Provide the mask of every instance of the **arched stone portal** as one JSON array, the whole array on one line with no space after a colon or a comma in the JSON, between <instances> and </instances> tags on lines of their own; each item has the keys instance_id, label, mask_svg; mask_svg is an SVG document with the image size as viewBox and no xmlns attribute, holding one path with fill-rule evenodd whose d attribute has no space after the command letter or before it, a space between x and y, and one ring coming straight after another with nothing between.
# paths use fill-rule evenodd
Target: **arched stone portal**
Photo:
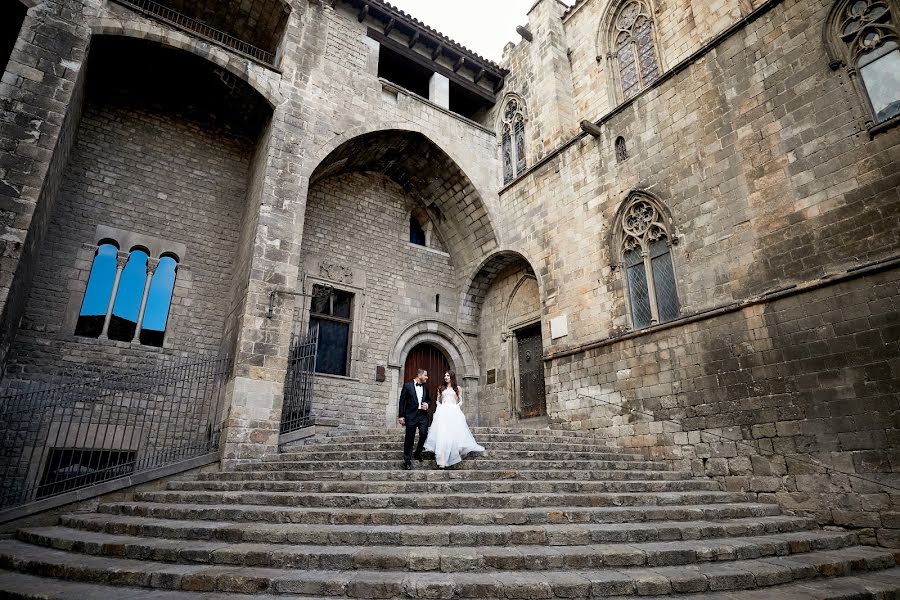
<instances>
[{"instance_id":1,"label":"arched stone portal","mask_svg":"<svg viewBox=\"0 0 900 600\"><path fill-rule=\"evenodd\" d=\"M380 426L396 422L396 403L406 357L415 344L430 343L441 349L456 372L474 411L479 373L467 341L453 325L460 315L461 272L480 261L485 248L496 247L497 238L482 194L454 160L425 134L415 131L393 129L362 134L338 144L312 172L304 217L301 256L302 277L308 293L316 286L329 286L351 296L352 310L342 322L351 326L349 341L326 336L319 344L348 344L349 368L341 377L322 373L315 376L315 415L337 418L341 423L362 426ZM429 220L432 233L441 243L424 246L410 240L410 213ZM379 369L388 369L380 382Z\"/></svg>"},{"instance_id":2,"label":"arched stone portal","mask_svg":"<svg viewBox=\"0 0 900 600\"><path fill-rule=\"evenodd\" d=\"M478 358L483 370L482 386L479 392L480 419L486 425L505 424L546 415L546 391L544 378L541 285L529 260L516 251L500 251L488 257L478 266L465 289L462 301L461 323L478 334Z\"/></svg>"}]
</instances>

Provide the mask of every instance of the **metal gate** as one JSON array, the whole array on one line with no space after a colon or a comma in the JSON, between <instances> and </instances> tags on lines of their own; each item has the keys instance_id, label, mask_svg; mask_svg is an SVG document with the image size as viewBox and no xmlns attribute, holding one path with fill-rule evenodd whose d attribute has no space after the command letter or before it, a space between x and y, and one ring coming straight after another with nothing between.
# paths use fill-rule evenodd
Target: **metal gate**
<instances>
[{"instance_id":1,"label":"metal gate","mask_svg":"<svg viewBox=\"0 0 900 600\"><path fill-rule=\"evenodd\" d=\"M540 325L516 332L518 351L519 373L519 418L525 418L541 416L546 414L546 394L544 374L542 338Z\"/></svg>"},{"instance_id":2,"label":"metal gate","mask_svg":"<svg viewBox=\"0 0 900 600\"><path fill-rule=\"evenodd\" d=\"M294 335L291 344L284 390L284 398L280 434L286 434L306 427L310 424L313 393L313 387L319 332L318 327L313 327L304 335Z\"/></svg>"}]
</instances>

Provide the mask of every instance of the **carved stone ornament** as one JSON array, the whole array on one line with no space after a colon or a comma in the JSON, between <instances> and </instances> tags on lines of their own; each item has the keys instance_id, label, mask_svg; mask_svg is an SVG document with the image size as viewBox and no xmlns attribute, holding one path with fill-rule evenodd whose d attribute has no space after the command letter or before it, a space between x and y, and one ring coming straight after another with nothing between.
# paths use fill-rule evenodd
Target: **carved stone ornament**
<instances>
[{"instance_id":1,"label":"carved stone ornament","mask_svg":"<svg viewBox=\"0 0 900 600\"><path fill-rule=\"evenodd\" d=\"M349 268L338 264L322 261L319 266L320 276L328 280L340 283L352 285L353 281L353 271Z\"/></svg>"}]
</instances>

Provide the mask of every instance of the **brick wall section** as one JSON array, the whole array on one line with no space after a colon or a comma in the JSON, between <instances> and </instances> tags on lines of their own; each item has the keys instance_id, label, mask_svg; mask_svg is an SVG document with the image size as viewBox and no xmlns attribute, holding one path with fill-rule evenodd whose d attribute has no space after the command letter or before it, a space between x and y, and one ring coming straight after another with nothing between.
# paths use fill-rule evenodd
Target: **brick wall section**
<instances>
[{"instance_id":1,"label":"brick wall section","mask_svg":"<svg viewBox=\"0 0 900 600\"><path fill-rule=\"evenodd\" d=\"M753 306L736 312L615 343L580 354L551 361L551 417L571 429L592 429L620 445L646 449L651 455L689 459L696 473L720 477L729 489L754 491L791 509L814 514L826 523L876 529L881 543L898 544L896 495L888 489L810 465L808 461L896 486L900 483L900 464L897 396L900 389L900 269L894 269Z\"/></svg>"},{"instance_id":2,"label":"brick wall section","mask_svg":"<svg viewBox=\"0 0 900 600\"><path fill-rule=\"evenodd\" d=\"M77 338L62 327L66 308L72 298L80 302L90 265L78 270L77 260L82 244L96 244L95 227L105 225L185 244L187 252L177 278L191 285L176 288L170 313L167 341L176 353L218 353L228 305L221 300L228 297L240 220L246 197L249 159L252 149L247 143L229 139L162 115L89 103L85 110L42 251L20 329L12 347L8 366L11 370L50 371L68 363L118 367L139 365L159 350L129 344Z\"/></svg>"},{"instance_id":3,"label":"brick wall section","mask_svg":"<svg viewBox=\"0 0 900 600\"><path fill-rule=\"evenodd\" d=\"M309 233L303 241L304 263L314 267L321 258L354 271L353 285L364 288L355 297L357 322L354 326L350 378L316 376L314 414L337 419L343 424L369 426L384 424L388 405L396 404L397 398L392 397L390 381L375 383L376 366L386 366L386 360L397 337L412 322L421 319L439 319L454 322L457 311L455 290L456 274L449 256L408 244L409 213L418 204L396 184L380 175L353 173L328 178L316 184L310 192L306 215L306 229ZM435 294L441 294L441 312L435 312ZM311 275L319 275L310 267Z\"/></svg>"}]
</instances>

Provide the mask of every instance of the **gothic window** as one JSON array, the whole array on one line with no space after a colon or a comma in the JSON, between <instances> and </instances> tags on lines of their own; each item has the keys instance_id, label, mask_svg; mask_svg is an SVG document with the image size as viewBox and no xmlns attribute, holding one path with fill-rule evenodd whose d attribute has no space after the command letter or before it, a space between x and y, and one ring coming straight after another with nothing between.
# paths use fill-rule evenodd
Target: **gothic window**
<instances>
[{"instance_id":1,"label":"gothic window","mask_svg":"<svg viewBox=\"0 0 900 600\"><path fill-rule=\"evenodd\" d=\"M141 344L151 346L162 347L174 288L178 261L173 255L165 255L160 258L153 273L147 296L143 315L140 321L141 325L139 340Z\"/></svg>"},{"instance_id":2,"label":"gothic window","mask_svg":"<svg viewBox=\"0 0 900 600\"><path fill-rule=\"evenodd\" d=\"M95 254L75 331L75 335L86 337L97 338L101 335L109 309L110 300L117 273L117 260L118 248L113 242L101 242Z\"/></svg>"},{"instance_id":3,"label":"gothic window","mask_svg":"<svg viewBox=\"0 0 900 600\"><path fill-rule=\"evenodd\" d=\"M137 246L126 252L119 251L117 242L111 240L105 240L100 243L95 255L75 329L75 335L79 336L129 342L138 342L145 345L162 347L175 282L178 258L167 252L158 260L150 257L150 253L146 248Z\"/></svg>"},{"instance_id":4,"label":"gothic window","mask_svg":"<svg viewBox=\"0 0 900 600\"><path fill-rule=\"evenodd\" d=\"M504 173L504 184L508 184L516 177L524 173L527 168L526 136L525 125L526 120L522 101L515 97L510 97L504 107L501 126L501 142Z\"/></svg>"},{"instance_id":5,"label":"gothic window","mask_svg":"<svg viewBox=\"0 0 900 600\"><path fill-rule=\"evenodd\" d=\"M860 93L869 107L874 124L880 124L900 115L900 35L891 0L840 0L833 8L827 24L826 34L829 40L833 67L846 66Z\"/></svg>"},{"instance_id":6,"label":"gothic window","mask_svg":"<svg viewBox=\"0 0 900 600\"><path fill-rule=\"evenodd\" d=\"M629 0L619 9L613 22L612 42L613 54L616 61L622 94L625 100L632 98L658 78L661 72L655 41L654 25L649 7L643 0Z\"/></svg>"},{"instance_id":7,"label":"gothic window","mask_svg":"<svg viewBox=\"0 0 900 600\"><path fill-rule=\"evenodd\" d=\"M624 137L619 136L615 141L615 154L616 158L619 163L623 162L629 158L627 144Z\"/></svg>"},{"instance_id":8,"label":"gothic window","mask_svg":"<svg viewBox=\"0 0 900 600\"><path fill-rule=\"evenodd\" d=\"M624 269L633 326L637 329L678 318L680 311L671 252L671 245L674 238L670 235L663 213L652 199L642 196L636 196L627 203L621 217L619 236L621 240L622 265Z\"/></svg>"},{"instance_id":9,"label":"gothic window","mask_svg":"<svg viewBox=\"0 0 900 600\"><path fill-rule=\"evenodd\" d=\"M338 290L326 290L325 286L316 285L313 290L310 314L310 329L318 327L318 344L315 369L317 373L345 376L349 375L350 344L352 328L353 302L354 294Z\"/></svg>"}]
</instances>

